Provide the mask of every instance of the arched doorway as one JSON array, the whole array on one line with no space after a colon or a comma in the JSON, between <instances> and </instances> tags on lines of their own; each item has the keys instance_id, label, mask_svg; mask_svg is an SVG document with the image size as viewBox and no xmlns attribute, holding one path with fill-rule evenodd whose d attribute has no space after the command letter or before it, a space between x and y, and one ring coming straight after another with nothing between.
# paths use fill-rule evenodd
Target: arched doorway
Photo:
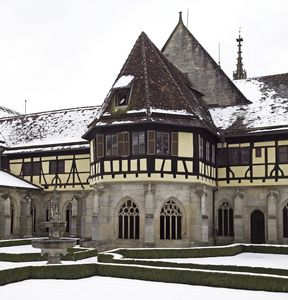
<instances>
[{"instance_id":1,"label":"arched doorway","mask_svg":"<svg viewBox=\"0 0 288 300\"><path fill-rule=\"evenodd\" d=\"M251 243L257 244L261 244L265 243L265 217L262 211L258 210L254 210L251 214L250 218L251 238Z\"/></svg>"}]
</instances>

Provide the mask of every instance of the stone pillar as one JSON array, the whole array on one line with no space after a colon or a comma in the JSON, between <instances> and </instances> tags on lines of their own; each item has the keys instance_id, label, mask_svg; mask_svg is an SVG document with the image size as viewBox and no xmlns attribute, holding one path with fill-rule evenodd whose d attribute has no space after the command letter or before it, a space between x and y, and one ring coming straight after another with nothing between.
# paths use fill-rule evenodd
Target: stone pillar
<instances>
[{"instance_id":1,"label":"stone pillar","mask_svg":"<svg viewBox=\"0 0 288 300\"><path fill-rule=\"evenodd\" d=\"M155 238L154 217L154 202L155 186L151 184L149 184L144 186L145 206L145 213L144 234L144 242L145 246L150 247L154 247L155 245Z\"/></svg>"},{"instance_id":2,"label":"stone pillar","mask_svg":"<svg viewBox=\"0 0 288 300\"><path fill-rule=\"evenodd\" d=\"M243 242L244 240L244 232L243 215L243 211L244 203L243 205L244 199L244 193L243 193L238 189L236 192L234 199L234 242Z\"/></svg>"},{"instance_id":3,"label":"stone pillar","mask_svg":"<svg viewBox=\"0 0 288 300\"><path fill-rule=\"evenodd\" d=\"M208 195L206 191L206 186L196 187L196 192L200 199L200 203L201 221L201 243L206 244L209 242L209 237L208 218Z\"/></svg>"},{"instance_id":4,"label":"stone pillar","mask_svg":"<svg viewBox=\"0 0 288 300\"><path fill-rule=\"evenodd\" d=\"M81 241L83 242L91 240L92 236L92 230L91 232L92 222L93 200L89 197L85 197L85 192L80 193L82 194L78 194L74 196L78 201L79 202L80 200L81 208L81 226L80 231Z\"/></svg>"},{"instance_id":5,"label":"stone pillar","mask_svg":"<svg viewBox=\"0 0 288 300\"><path fill-rule=\"evenodd\" d=\"M71 236L76 237L77 235L77 226L78 208L78 202L74 197L71 202L71 223L70 232Z\"/></svg>"},{"instance_id":6,"label":"stone pillar","mask_svg":"<svg viewBox=\"0 0 288 300\"><path fill-rule=\"evenodd\" d=\"M31 207L32 201L31 196L29 193L23 197L20 201L20 233L21 237L32 237L32 222Z\"/></svg>"},{"instance_id":7,"label":"stone pillar","mask_svg":"<svg viewBox=\"0 0 288 300\"><path fill-rule=\"evenodd\" d=\"M11 234L11 199L9 195L10 194L7 194L3 196L4 200L4 238L9 238Z\"/></svg>"},{"instance_id":8,"label":"stone pillar","mask_svg":"<svg viewBox=\"0 0 288 300\"><path fill-rule=\"evenodd\" d=\"M100 199L101 195L105 192L105 187L102 185L99 184L95 187L94 192L93 202L92 213L92 239L95 241L100 241L101 239L101 228L99 216L100 206Z\"/></svg>"},{"instance_id":9,"label":"stone pillar","mask_svg":"<svg viewBox=\"0 0 288 300\"><path fill-rule=\"evenodd\" d=\"M268 235L268 243L276 243L278 239L277 236L277 201L279 197L279 192L273 190L269 190L267 196L268 219L267 221Z\"/></svg>"}]
</instances>

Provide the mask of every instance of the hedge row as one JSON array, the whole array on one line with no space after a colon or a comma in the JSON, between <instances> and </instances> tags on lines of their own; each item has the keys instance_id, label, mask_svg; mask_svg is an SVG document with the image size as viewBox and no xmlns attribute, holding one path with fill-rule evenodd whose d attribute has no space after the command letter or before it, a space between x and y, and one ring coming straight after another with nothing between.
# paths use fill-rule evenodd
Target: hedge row
<instances>
[{"instance_id":1,"label":"hedge row","mask_svg":"<svg viewBox=\"0 0 288 300\"><path fill-rule=\"evenodd\" d=\"M5 270L0 271L0 285L2 285L27 279L76 279L94 276L104 276L124 278L173 283L179 283L184 284L231 288L280 292L288 292L288 282L287 278L279 278L266 276L246 275L239 274L193 271L186 270L145 268L138 266L129 266L105 264L84 264L82 265L39 266L27 267Z\"/></svg>"},{"instance_id":2,"label":"hedge row","mask_svg":"<svg viewBox=\"0 0 288 300\"><path fill-rule=\"evenodd\" d=\"M170 249L172 248L165 249L161 248L146 249L118 249L109 253L117 253L122 255L126 258L156 259L163 258L189 258L206 257L227 256L231 256L239 254L243 252L265 253L276 254L288 254L288 247L275 246L251 245L247 245L238 244L225 247L217 247L189 248L185 249L181 248L177 249L178 248Z\"/></svg>"},{"instance_id":3,"label":"hedge row","mask_svg":"<svg viewBox=\"0 0 288 300\"><path fill-rule=\"evenodd\" d=\"M16 246L27 245L31 244L31 239L21 239L17 240L5 240L1 241L0 239L0 247L5 247Z\"/></svg>"},{"instance_id":4,"label":"hedge row","mask_svg":"<svg viewBox=\"0 0 288 300\"><path fill-rule=\"evenodd\" d=\"M176 249L178 248L170 249L172 248L162 249L164 248L159 249L155 248L151 249L119 249L111 253L117 253L123 255L124 257L131 258L155 259L162 258L178 258L205 257L226 256L230 256L238 254L242 252L242 245L236 245L229 247L223 247L191 248L186 249L182 248Z\"/></svg>"},{"instance_id":5,"label":"hedge row","mask_svg":"<svg viewBox=\"0 0 288 300\"><path fill-rule=\"evenodd\" d=\"M118 264L140 265L147 266L152 266L164 268L174 268L191 269L212 270L232 272L240 272L262 274L276 275L281 276L288 276L288 270L284 269L280 269L259 267L236 266L232 265L216 265L185 263L179 263L159 261L145 260L129 259L121 260L113 258L113 255L109 254L98 254L98 262Z\"/></svg>"},{"instance_id":6,"label":"hedge row","mask_svg":"<svg viewBox=\"0 0 288 300\"><path fill-rule=\"evenodd\" d=\"M18 254L12 253L0 253L0 261L19 262L20 262L42 261L47 260L47 255L41 256L41 253L22 253ZM68 253L61 259L63 260L72 261L70 260L75 261L97 256L97 250L95 249L75 248L76 249L70 248L72 249L68 249Z\"/></svg>"}]
</instances>

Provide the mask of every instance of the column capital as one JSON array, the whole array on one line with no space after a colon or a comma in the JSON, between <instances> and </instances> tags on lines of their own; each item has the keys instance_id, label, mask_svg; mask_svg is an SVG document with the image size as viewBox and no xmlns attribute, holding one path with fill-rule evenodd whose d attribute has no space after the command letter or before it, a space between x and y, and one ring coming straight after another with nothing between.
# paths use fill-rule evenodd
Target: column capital
<instances>
[{"instance_id":1,"label":"column capital","mask_svg":"<svg viewBox=\"0 0 288 300\"><path fill-rule=\"evenodd\" d=\"M154 195L155 193L155 185L150 183L149 184L145 184L144 187L144 192L145 196L146 194L150 194Z\"/></svg>"},{"instance_id":2,"label":"column capital","mask_svg":"<svg viewBox=\"0 0 288 300\"><path fill-rule=\"evenodd\" d=\"M280 192L276 190L270 189L269 189L267 194L267 198L274 197L272 198L278 199L280 196Z\"/></svg>"},{"instance_id":3,"label":"column capital","mask_svg":"<svg viewBox=\"0 0 288 300\"><path fill-rule=\"evenodd\" d=\"M244 192L243 192L239 189L238 188L234 196L234 199L238 198L243 199L245 195Z\"/></svg>"}]
</instances>

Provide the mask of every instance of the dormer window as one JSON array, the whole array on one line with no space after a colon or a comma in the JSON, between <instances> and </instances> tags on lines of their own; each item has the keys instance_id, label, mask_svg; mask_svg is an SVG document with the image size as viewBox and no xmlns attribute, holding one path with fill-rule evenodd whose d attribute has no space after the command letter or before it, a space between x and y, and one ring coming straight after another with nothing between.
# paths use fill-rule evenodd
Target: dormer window
<instances>
[{"instance_id":1,"label":"dormer window","mask_svg":"<svg viewBox=\"0 0 288 300\"><path fill-rule=\"evenodd\" d=\"M132 82L134 78L134 76L132 75L122 75L122 76L118 78L118 79L113 86L114 93L113 96L115 100L115 105L116 107L120 107L127 106L129 101L130 91Z\"/></svg>"},{"instance_id":2,"label":"dormer window","mask_svg":"<svg viewBox=\"0 0 288 300\"><path fill-rule=\"evenodd\" d=\"M115 105L118 107L127 106L129 98L130 90L129 88L124 88L126 89L119 89L114 91L115 95Z\"/></svg>"}]
</instances>

